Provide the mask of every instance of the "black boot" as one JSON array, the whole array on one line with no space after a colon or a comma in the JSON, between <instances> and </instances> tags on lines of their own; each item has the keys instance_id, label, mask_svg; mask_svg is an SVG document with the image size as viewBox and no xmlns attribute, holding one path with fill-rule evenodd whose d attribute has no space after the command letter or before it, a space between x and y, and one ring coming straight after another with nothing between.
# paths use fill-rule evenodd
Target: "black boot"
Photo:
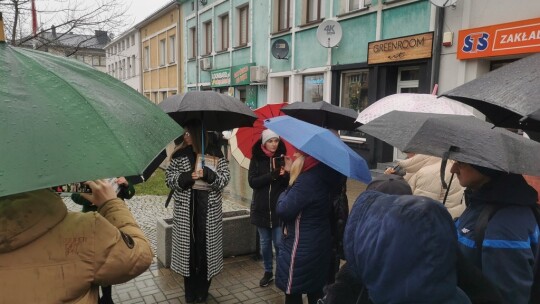
<instances>
[{"instance_id":1,"label":"black boot","mask_svg":"<svg viewBox=\"0 0 540 304\"><path fill-rule=\"evenodd\" d=\"M272 272L265 272L263 277L260 281L260 287L265 287L269 285L269 283L273 281L274 280Z\"/></svg>"}]
</instances>

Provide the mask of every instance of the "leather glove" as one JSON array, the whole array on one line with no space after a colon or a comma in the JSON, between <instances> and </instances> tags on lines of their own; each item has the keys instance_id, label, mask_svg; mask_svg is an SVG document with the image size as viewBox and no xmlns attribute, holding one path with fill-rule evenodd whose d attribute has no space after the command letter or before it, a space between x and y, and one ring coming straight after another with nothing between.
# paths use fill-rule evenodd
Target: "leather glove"
<instances>
[{"instance_id":1,"label":"leather glove","mask_svg":"<svg viewBox=\"0 0 540 304\"><path fill-rule=\"evenodd\" d=\"M210 184L214 182L217 177L216 173L209 168L205 166L203 169L203 175L201 179L204 181L205 181Z\"/></svg>"},{"instance_id":2,"label":"leather glove","mask_svg":"<svg viewBox=\"0 0 540 304\"><path fill-rule=\"evenodd\" d=\"M185 172L181 173L178 179L178 184L181 188L186 189L191 188L193 185L195 181L193 179L191 175L191 172Z\"/></svg>"}]
</instances>

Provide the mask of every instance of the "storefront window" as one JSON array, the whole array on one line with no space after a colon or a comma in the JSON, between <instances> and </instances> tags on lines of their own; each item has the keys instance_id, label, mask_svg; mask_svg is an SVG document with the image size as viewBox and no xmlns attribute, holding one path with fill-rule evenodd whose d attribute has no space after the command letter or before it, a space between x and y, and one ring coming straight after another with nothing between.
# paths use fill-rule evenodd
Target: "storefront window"
<instances>
[{"instance_id":1,"label":"storefront window","mask_svg":"<svg viewBox=\"0 0 540 304\"><path fill-rule=\"evenodd\" d=\"M359 71L348 72L342 74L341 103L341 107L354 109L358 113L365 109L368 105L368 70L361 70ZM356 131L340 131L342 136L364 137L363 133Z\"/></svg>"},{"instance_id":2,"label":"storefront window","mask_svg":"<svg viewBox=\"0 0 540 304\"><path fill-rule=\"evenodd\" d=\"M303 102L317 102L323 100L324 90L323 92L324 84L324 74L314 75L304 76L303 83Z\"/></svg>"},{"instance_id":3,"label":"storefront window","mask_svg":"<svg viewBox=\"0 0 540 304\"><path fill-rule=\"evenodd\" d=\"M406 67L402 68L399 68L398 72L397 93L418 93L420 73L419 67Z\"/></svg>"}]
</instances>

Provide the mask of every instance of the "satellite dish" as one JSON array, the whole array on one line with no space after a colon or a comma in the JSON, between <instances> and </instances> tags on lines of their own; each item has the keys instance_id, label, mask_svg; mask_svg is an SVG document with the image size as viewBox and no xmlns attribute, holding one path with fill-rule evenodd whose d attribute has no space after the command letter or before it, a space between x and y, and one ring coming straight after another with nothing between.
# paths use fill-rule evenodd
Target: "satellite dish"
<instances>
[{"instance_id":1,"label":"satellite dish","mask_svg":"<svg viewBox=\"0 0 540 304\"><path fill-rule=\"evenodd\" d=\"M289 59L285 57L288 55L289 51L289 47L288 42L283 39L276 39L272 45L271 50L272 55L277 59Z\"/></svg>"},{"instance_id":2,"label":"satellite dish","mask_svg":"<svg viewBox=\"0 0 540 304\"><path fill-rule=\"evenodd\" d=\"M324 47L328 48L335 47L340 41L342 37L342 29L340 25L337 21L331 20L325 20L318 26L317 33L317 38L320 44Z\"/></svg>"},{"instance_id":3,"label":"satellite dish","mask_svg":"<svg viewBox=\"0 0 540 304\"><path fill-rule=\"evenodd\" d=\"M458 0L430 0L431 3L436 6L441 7L455 6L457 1Z\"/></svg>"}]
</instances>

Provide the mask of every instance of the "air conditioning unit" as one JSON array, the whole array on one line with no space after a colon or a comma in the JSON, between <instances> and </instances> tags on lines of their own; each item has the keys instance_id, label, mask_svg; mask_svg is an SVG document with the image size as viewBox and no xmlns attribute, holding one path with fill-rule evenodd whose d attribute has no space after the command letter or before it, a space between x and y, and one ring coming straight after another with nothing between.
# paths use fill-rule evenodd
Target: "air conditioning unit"
<instances>
[{"instance_id":1,"label":"air conditioning unit","mask_svg":"<svg viewBox=\"0 0 540 304\"><path fill-rule=\"evenodd\" d=\"M251 66L250 69L250 82L260 83L264 83L267 82L268 69L264 66Z\"/></svg>"},{"instance_id":2,"label":"air conditioning unit","mask_svg":"<svg viewBox=\"0 0 540 304\"><path fill-rule=\"evenodd\" d=\"M202 58L200 61L200 66L202 70L208 70L212 69L212 63L211 58Z\"/></svg>"}]
</instances>

